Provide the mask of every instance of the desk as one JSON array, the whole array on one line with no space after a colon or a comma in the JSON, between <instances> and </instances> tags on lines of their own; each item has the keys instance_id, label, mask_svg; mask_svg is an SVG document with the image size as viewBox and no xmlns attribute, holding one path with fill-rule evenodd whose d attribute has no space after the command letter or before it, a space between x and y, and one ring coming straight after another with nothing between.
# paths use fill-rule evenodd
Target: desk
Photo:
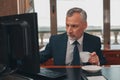
<instances>
[{"instance_id":1,"label":"desk","mask_svg":"<svg viewBox=\"0 0 120 80\"><path fill-rule=\"evenodd\" d=\"M81 66L43 66L41 67L52 69L59 71L63 71L62 72L66 71L67 75L63 77L55 79L49 79L41 76L33 75L28 75L30 76L27 75L23 75L29 77L26 79L19 79L21 80L84 80L82 79L81 78L81 72L83 72L83 70L81 70ZM91 74L94 75L104 75L107 79L108 80L120 80L120 65L112 65L108 66L110 65L104 65L106 66L102 66L102 70L96 73L89 73L91 76ZM9 79L10 80L19 80L17 79ZM8 80L8 79L4 79L4 80Z\"/></svg>"},{"instance_id":2,"label":"desk","mask_svg":"<svg viewBox=\"0 0 120 80\"><path fill-rule=\"evenodd\" d=\"M101 75L104 75L108 80L120 80L120 65L105 65L105 66L102 66ZM51 68L51 69L65 69L70 72L69 73L67 73L67 77L63 79L63 78L59 80L71 80L71 79L76 80L76 78L79 78L80 75L80 68L81 68L81 66L43 66L44 68ZM75 70L73 71L73 69ZM71 71L72 73L70 73ZM71 74L73 74L72 76ZM79 76L77 76L79 74ZM75 79L73 79L74 77ZM77 79L77 80L79 80L79 79ZM76 74L77 73L77 75ZM100 74L99 74L100 75ZM77 76L77 77L76 76Z\"/></svg>"},{"instance_id":3,"label":"desk","mask_svg":"<svg viewBox=\"0 0 120 80\"><path fill-rule=\"evenodd\" d=\"M120 65L110 65L112 66L107 66L102 68L102 74L109 80L120 80Z\"/></svg>"}]
</instances>

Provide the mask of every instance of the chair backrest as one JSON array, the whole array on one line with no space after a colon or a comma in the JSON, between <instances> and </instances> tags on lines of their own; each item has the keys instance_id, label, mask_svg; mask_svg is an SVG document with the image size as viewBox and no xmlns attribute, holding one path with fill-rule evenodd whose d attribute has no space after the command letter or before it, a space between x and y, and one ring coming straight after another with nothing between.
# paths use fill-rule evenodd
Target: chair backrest
<instances>
[{"instance_id":1,"label":"chair backrest","mask_svg":"<svg viewBox=\"0 0 120 80\"><path fill-rule=\"evenodd\" d=\"M53 58L50 59L42 64L40 65L43 66L50 66L54 65Z\"/></svg>"},{"instance_id":2,"label":"chair backrest","mask_svg":"<svg viewBox=\"0 0 120 80\"><path fill-rule=\"evenodd\" d=\"M107 64L110 65L119 65L120 63L120 50L102 50L103 53L107 61Z\"/></svg>"}]
</instances>

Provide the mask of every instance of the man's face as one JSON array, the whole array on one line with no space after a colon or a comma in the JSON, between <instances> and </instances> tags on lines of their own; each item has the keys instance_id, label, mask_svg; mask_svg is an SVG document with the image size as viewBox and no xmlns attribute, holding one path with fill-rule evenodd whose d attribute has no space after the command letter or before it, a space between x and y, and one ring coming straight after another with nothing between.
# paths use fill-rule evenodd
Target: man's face
<instances>
[{"instance_id":1,"label":"man's face","mask_svg":"<svg viewBox=\"0 0 120 80\"><path fill-rule=\"evenodd\" d=\"M66 31L69 38L70 36L70 39L74 39L75 40L79 39L82 35L87 26L87 22L82 21L81 15L78 13L74 13L73 16L67 17L66 18Z\"/></svg>"}]
</instances>

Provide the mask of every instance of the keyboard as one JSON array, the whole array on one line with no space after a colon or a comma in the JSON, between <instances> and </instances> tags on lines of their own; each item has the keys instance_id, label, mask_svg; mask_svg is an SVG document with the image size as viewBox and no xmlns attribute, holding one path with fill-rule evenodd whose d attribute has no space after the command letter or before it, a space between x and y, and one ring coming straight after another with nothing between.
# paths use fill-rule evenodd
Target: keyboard
<instances>
[{"instance_id":1,"label":"keyboard","mask_svg":"<svg viewBox=\"0 0 120 80\"><path fill-rule=\"evenodd\" d=\"M55 71L54 71L50 69L44 68L40 68L40 73L37 74L48 78L58 78L62 77L66 75L66 73Z\"/></svg>"},{"instance_id":2,"label":"keyboard","mask_svg":"<svg viewBox=\"0 0 120 80\"><path fill-rule=\"evenodd\" d=\"M3 71L4 72L6 68L7 67L1 64L0 65L0 73L1 75Z\"/></svg>"},{"instance_id":3,"label":"keyboard","mask_svg":"<svg viewBox=\"0 0 120 80\"><path fill-rule=\"evenodd\" d=\"M0 80L34 80L34 79L27 77L17 74L9 74L11 75L2 76L1 75Z\"/></svg>"}]
</instances>

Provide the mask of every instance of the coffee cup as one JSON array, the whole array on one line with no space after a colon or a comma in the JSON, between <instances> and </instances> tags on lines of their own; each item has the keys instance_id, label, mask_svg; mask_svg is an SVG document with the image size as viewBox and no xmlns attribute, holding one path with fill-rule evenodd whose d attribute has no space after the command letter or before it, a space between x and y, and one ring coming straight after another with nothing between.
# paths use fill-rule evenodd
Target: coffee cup
<instances>
[{"instance_id":1,"label":"coffee cup","mask_svg":"<svg viewBox=\"0 0 120 80\"><path fill-rule=\"evenodd\" d=\"M84 51L82 52L80 52L80 56L81 60L83 63L87 63L90 57L90 52Z\"/></svg>"}]
</instances>

